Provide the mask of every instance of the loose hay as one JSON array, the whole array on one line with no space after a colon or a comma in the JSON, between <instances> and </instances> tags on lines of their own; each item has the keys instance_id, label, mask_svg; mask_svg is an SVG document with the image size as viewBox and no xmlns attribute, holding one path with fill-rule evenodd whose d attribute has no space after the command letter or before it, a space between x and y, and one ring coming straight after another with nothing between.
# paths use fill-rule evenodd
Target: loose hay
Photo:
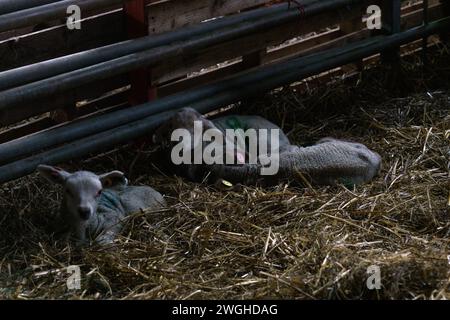
<instances>
[{"instance_id":1,"label":"loose hay","mask_svg":"<svg viewBox=\"0 0 450 320\"><path fill-rule=\"evenodd\" d=\"M342 186L299 189L283 185L269 189L243 187L237 190L226 192L161 174L151 165L152 153L147 147L137 151L136 146L68 165L68 169L90 169L98 172L114 169L125 170L134 183L151 185L168 197L170 208L155 212L144 211L129 218L125 230L112 248L91 247L80 252L48 235L49 226L54 219L60 199L58 191L35 175L2 186L0 194L1 213L0 218L0 297L24 299L36 298L89 299L117 298L122 299L247 299L274 298L317 299L327 298L436 299L449 298L449 245L450 227L448 198L449 188L450 85L447 53L435 55L426 80L415 63L403 64L408 72L409 88L421 93L402 95L380 85L384 70L367 71L357 84L339 81L330 87L301 94L286 88L242 108L237 108L238 112L259 113L282 125L296 143L307 144L327 135L363 142L381 154L384 161L382 173L371 183L349 190ZM80 265L82 273L81 290L67 290L68 265ZM368 266L380 266L382 289L370 291L366 286Z\"/></svg>"}]
</instances>

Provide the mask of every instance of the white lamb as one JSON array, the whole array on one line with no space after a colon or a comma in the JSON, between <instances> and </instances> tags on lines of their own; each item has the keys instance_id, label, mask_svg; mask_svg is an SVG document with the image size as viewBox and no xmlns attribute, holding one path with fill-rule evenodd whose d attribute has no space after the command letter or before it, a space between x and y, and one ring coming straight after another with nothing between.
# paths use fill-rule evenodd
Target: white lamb
<instances>
[{"instance_id":1,"label":"white lamb","mask_svg":"<svg viewBox=\"0 0 450 320\"><path fill-rule=\"evenodd\" d=\"M160 145L166 163L170 163L171 150L177 142L171 141L171 135L174 130L181 128L193 133L194 121L202 121L204 130L211 129L222 132L225 136L225 129L255 129L279 130L279 170L273 175L260 175L261 164L242 163L238 164L191 164L171 165L171 169L177 174L183 175L194 181L202 181L207 174L213 183L220 178L234 183L249 184L275 185L283 181L296 181L302 184L307 183L319 185L332 185L340 183L350 186L369 182L377 175L381 167L381 158L379 154L358 143L330 138L326 138L319 141L314 145L307 147L292 145L287 137L278 126L259 116L243 116L237 115L221 117L217 119L209 120L192 108L184 108L177 112L156 131L153 137L154 142ZM207 146L209 142L203 142L203 149ZM270 141L263 141L263 143L270 143Z\"/></svg>"},{"instance_id":2,"label":"white lamb","mask_svg":"<svg viewBox=\"0 0 450 320\"><path fill-rule=\"evenodd\" d=\"M119 171L113 171L105 174L99 175L86 171L79 171L72 173L65 171L60 168L41 164L37 169L48 181L64 186L64 194L60 208L60 217L62 222L68 230L66 236L73 238L79 246L93 241L99 244L105 244L112 243L122 228L124 218L130 214L137 212L142 209L157 209L162 207L166 204L162 195L148 186L128 186L128 182L123 173Z\"/></svg>"}]
</instances>

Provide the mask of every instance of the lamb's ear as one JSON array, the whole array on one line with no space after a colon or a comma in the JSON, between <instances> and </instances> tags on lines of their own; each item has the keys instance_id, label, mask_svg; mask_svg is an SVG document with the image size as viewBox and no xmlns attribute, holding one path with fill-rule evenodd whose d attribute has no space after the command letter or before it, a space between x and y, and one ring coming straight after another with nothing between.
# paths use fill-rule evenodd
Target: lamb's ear
<instances>
[{"instance_id":1,"label":"lamb's ear","mask_svg":"<svg viewBox=\"0 0 450 320\"><path fill-rule=\"evenodd\" d=\"M71 174L60 168L46 165L38 165L37 170L44 178L53 183L59 184L63 184L65 181Z\"/></svg>"},{"instance_id":2,"label":"lamb's ear","mask_svg":"<svg viewBox=\"0 0 450 320\"><path fill-rule=\"evenodd\" d=\"M110 187L116 184L125 184L125 185L129 182L126 178L124 173L120 171L111 171L113 172L106 173L99 176L99 178L104 188Z\"/></svg>"}]
</instances>

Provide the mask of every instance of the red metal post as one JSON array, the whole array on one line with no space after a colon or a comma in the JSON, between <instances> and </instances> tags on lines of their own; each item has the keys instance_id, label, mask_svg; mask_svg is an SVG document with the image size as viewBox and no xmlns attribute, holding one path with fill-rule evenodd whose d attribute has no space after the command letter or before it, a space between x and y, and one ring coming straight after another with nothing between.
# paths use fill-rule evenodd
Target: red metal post
<instances>
[{"instance_id":1,"label":"red metal post","mask_svg":"<svg viewBox=\"0 0 450 320\"><path fill-rule=\"evenodd\" d=\"M145 8L148 1L144 0L129 0L124 3L124 13L128 36L131 39L146 36L148 35L148 22ZM142 68L131 72L130 75L131 91L129 100L131 105L134 105L144 103L150 100L156 99L157 95L156 87L152 86L151 75L151 68Z\"/></svg>"}]
</instances>

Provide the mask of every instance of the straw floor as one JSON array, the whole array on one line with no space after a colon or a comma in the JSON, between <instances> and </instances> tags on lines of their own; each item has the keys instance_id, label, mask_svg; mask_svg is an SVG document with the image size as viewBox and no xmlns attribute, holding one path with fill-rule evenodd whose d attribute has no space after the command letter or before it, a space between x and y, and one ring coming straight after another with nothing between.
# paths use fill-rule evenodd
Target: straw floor
<instances>
[{"instance_id":1,"label":"straw floor","mask_svg":"<svg viewBox=\"0 0 450 320\"><path fill-rule=\"evenodd\" d=\"M449 166L450 148L450 54L443 48L431 56L425 73L415 59L404 62L393 78L386 77L389 71L379 66L365 72L357 79L336 82L329 86L297 93L292 87L277 90L260 99L235 107L234 112L263 115L281 125L295 143L307 145L327 135L362 142L383 156L382 173L370 183L351 190L344 187L296 188L284 184L268 189L245 187L232 191L223 191L164 174L153 165L154 152L149 144L128 147L61 165L69 170L86 169L100 172L116 169L126 172L133 184L147 184L164 193L170 206L158 212L140 212L130 217L123 232L112 247L104 248L95 247L79 250L53 237L50 227L58 210L60 190L34 175L0 186L0 298L25 299L37 298L78 299L279 299L439 299L450 298L449 250L450 246ZM81 269L81 290L67 290L68 265L78 265ZM379 266L381 274L381 290L369 290L366 284L368 266Z\"/></svg>"}]
</instances>

